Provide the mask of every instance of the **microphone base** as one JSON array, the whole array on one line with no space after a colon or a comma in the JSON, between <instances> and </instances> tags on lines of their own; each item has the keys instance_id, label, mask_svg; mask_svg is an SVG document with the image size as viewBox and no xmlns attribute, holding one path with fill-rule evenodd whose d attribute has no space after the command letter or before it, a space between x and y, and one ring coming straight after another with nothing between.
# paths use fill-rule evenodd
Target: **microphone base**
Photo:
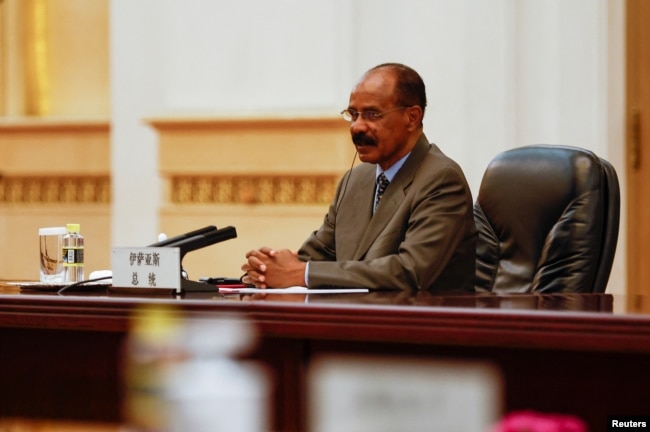
<instances>
[{"instance_id":1,"label":"microphone base","mask_svg":"<svg viewBox=\"0 0 650 432\"><path fill-rule=\"evenodd\" d=\"M181 279L181 293L202 292L211 292L218 293L219 291L217 286L207 283L203 282L199 282L186 279Z\"/></svg>"}]
</instances>

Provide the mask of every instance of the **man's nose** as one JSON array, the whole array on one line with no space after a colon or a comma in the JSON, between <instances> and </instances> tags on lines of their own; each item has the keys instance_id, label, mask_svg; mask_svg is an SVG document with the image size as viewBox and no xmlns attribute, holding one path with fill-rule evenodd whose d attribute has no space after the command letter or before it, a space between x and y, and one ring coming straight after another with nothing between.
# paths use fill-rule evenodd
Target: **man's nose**
<instances>
[{"instance_id":1,"label":"man's nose","mask_svg":"<svg viewBox=\"0 0 650 432\"><path fill-rule=\"evenodd\" d=\"M355 120L354 118L350 123L350 129L351 133L366 131L368 130L368 125L367 121L362 118L362 116L358 116Z\"/></svg>"}]
</instances>

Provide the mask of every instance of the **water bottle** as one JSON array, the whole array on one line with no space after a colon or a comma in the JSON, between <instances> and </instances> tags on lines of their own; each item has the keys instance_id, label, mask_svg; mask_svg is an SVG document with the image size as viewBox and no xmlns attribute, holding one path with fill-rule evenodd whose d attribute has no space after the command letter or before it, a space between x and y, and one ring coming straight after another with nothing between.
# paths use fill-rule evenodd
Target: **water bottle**
<instances>
[{"instance_id":1,"label":"water bottle","mask_svg":"<svg viewBox=\"0 0 650 432\"><path fill-rule=\"evenodd\" d=\"M80 224L67 224L66 228L67 232L63 237L63 256L64 278L65 283L72 283L82 281L84 280L84 241L83 237L80 233Z\"/></svg>"},{"instance_id":2,"label":"water bottle","mask_svg":"<svg viewBox=\"0 0 650 432\"><path fill-rule=\"evenodd\" d=\"M212 316L198 316L179 318L177 309L148 305L133 311L133 319L126 347L125 379L126 385L124 412L129 432L216 432L220 431L263 432L270 430L270 379L266 370L255 363L238 357L255 348L256 336L253 326L241 317Z\"/></svg>"}]
</instances>

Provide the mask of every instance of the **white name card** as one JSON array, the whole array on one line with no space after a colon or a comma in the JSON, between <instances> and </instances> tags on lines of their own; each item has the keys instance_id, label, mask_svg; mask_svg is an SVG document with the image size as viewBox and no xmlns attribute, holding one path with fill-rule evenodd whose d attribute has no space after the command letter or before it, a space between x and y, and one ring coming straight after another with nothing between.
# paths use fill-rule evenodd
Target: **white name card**
<instances>
[{"instance_id":1,"label":"white name card","mask_svg":"<svg viewBox=\"0 0 650 432\"><path fill-rule=\"evenodd\" d=\"M433 361L364 356L360 357L324 357L317 359L311 367L309 376L310 416L310 430L316 432L393 432L398 431L421 432L485 432L494 424L500 415L501 403L501 388L500 375L494 367L483 363Z\"/></svg>"},{"instance_id":2,"label":"white name card","mask_svg":"<svg viewBox=\"0 0 650 432\"><path fill-rule=\"evenodd\" d=\"M147 247L141 248L120 247L112 249L112 287L125 288L172 289L181 292L181 264L179 248L165 247Z\"/></svg>"}]
</instances>

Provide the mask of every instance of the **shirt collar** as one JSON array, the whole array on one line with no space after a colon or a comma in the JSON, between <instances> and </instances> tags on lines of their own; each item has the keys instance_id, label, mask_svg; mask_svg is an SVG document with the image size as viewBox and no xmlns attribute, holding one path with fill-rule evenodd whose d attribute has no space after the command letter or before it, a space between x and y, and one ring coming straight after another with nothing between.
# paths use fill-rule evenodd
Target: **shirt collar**
<instances>
[{"instance_id":1,"label":"shirt collar","mask_svg":"<svg viewBox=\"0 0 650 432\"><path fill-rule=\"evenodd\" d=\"M384 172L378 164L376 166L376 178L383 172L386 177L391 182L397 173L401 168L410 154L409 152L394 164L390 168L385 171Z\"/></svg>"}]
</instances>

